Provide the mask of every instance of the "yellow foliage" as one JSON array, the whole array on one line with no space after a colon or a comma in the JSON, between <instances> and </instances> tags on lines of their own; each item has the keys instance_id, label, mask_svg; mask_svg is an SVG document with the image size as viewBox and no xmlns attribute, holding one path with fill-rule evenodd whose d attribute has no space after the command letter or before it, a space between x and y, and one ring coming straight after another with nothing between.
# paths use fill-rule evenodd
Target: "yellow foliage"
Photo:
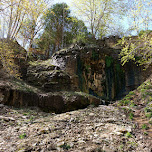
<instances>
[{"instance_id":1,"label":"yellow foliage","mask_svg":"<svg viewBox=\"0 0 152 152\"><path fill-rule=\"evenodd\" d=\"M2 40L0 40L0 60L2 63L3 67L9 75L14 77L18 78L20 77L19 68L19 67L16 62L18 61L16 60L19 56L18 53L15 53L15 49L16 49L13 44L14 43L5 39Z\"/></svg>"},{"instance_id":2,"label":"yellow foliage","mask_svg":"<svg viewBox=\"0 0 152 152\"><path fill-rule=\"evenodd\" d=\"M122 48L120 55L121 55L121 61L123 65L130 60L131 60L135 61L141 65L145 65L143 66L147 67L152 64L152 36L150 33L149 35L145 35L130 37L126 37L125 39L125 37L120 40L118 44L120 44L123 46L123 50Z\"/></svg>"}]
</instances>

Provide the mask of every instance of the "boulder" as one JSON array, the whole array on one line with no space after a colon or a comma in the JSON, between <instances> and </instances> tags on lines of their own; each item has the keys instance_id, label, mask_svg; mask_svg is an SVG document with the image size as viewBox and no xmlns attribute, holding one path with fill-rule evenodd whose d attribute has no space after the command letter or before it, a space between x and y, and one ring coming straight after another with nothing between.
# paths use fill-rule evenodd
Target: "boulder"
<instances>
[{"instance_id":1,"label":"boulder","mask_svg":"<svg viewBox=\"0 0 152 152\"><path fill-rule=\"evenodd\" d=\"M60 67L50 64L43 62L35 62L31 64L28 69L27 78L28 83L32 84L33 85L38 87L47 92L52 92L56 91L69 90L71 89L71 82L70 77L65 71L60 69Z\"/></svg>"}]
</instances>

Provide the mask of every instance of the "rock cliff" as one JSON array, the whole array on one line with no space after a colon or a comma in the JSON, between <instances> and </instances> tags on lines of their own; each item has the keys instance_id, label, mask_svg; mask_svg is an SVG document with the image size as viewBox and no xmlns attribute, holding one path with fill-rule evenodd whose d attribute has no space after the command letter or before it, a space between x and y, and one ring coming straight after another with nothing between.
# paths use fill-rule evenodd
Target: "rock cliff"
<instances>
[{"instance_id":1,"label":"rock cliff","mask_svg":"<svg viewBox=\"0 0 152 152\"><path fill-rule=\"evenodd\" d=\"M49 60L44 61L40 61L30 62L28 68L26 69L27 66L23 66L24 70L20 70L25 82L16 80L10 80L4 81L4 76L0 82L1 102L13 106L37 106L48 112L51 111L58 113L64 112L86 107L91 104L95 105L104 104L108 104L110 101L122 98L125 95L130 91L138 87L148 76L151 72L150 69L143 71L141 67L137 66L131 62L127 63L124 67L122 67L119 59L119 53L121 48L114 46L115 42L115 39L109 39L99 42L95 45L79 45L75 44L68 48L55 53ZM3 72L4 70L2 65L0 70L3 75L7 75Z\"/></svg>"},{"instance_id":2,"label":"rock cliff","mask_svg":"<svg viewBox=\"0 0 152 152\"><path fill-rule=\"evenodd\" d=\"M39 61L31 63L28 69L27 77L27 81L31 84L36 86L48 92L61 91L65 90L68 91L79 91L84 92L105 100L114 100L119 99L125 96L130 91L138 87L150 74L150 70L151 68L146 71L142 71L142 67L138 66L132 62L127 63L124 67L122 67L119 59L119 55L120 49L116 48L106 47L108 46L102 47L100 45L88 46L84 46L74 45L66 49L64 49L54 54L50 60L44 61Z\"/></svg>"}]
</instances>

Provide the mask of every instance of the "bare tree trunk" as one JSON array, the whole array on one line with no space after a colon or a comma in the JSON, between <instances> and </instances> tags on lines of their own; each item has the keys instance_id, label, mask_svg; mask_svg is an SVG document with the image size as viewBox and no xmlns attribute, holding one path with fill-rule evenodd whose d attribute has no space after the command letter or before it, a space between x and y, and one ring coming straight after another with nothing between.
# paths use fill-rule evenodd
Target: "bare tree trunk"
<instances>
[{"instance_id":1,"label":"bare tree trunk","mask_svg":"<svg viewBox=\"0 0 152 152\"><path fill-rule=\"evenodd\" d=\"M13 9L13 7L11 7L11 12L10 17L8 30L7 37L7 39L10 39L11 34L12 22ZM11 6L13 5L11 0Z\"/></svg>"}]
</instances>

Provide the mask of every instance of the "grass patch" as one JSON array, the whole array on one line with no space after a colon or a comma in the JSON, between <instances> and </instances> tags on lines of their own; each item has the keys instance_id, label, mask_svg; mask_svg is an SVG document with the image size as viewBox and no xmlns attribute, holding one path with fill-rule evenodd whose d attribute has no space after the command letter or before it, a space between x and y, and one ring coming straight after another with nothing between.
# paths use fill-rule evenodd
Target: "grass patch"
<instances>
[{"instance_id":1,"label":"grass patch","mask_svg":"<svg viewBox=\"0 0 152 152\"><path fill-rule=\"evenodd\" d=\"M68 150L72 147L66 143L64 143L64 144L59 147L64 149L62 150Z\"/></svg>"},{"instance_id":2,"label":"grass patch","mask_svg":"<svg viewBox=\"0 0 152 152\"><path fill-rule=\"evenodd\" d=\"M24 133L24 134L19 135L20 140L21 139L23 139L28 136Z\"/></svg>"},{"instance_id":3,"label":"grass patch","mask_svg":"<svg viewBox=\"0 0 152 152\"><path fill-rule=\"evenodd\" d=\"M129 113L129 119L133 120L134 115L131 111L131 113Z\"/></svg>"},{"instance_id":4,"label":"grass patch","mask_svg":"<svg viewBox=\"0 0 152 152\"><path fill-rule=\"evenodd\" d=\"M152 119L152 112L148 112L150 113L146 113L145 116L150 119L151 117Z\"/></svg>"},{"instance_id":5,"label":"grass patch","mask_svg":"<svg viewBox=\"0 0 152 152\"><path fill-rule=\"evenodd\" d=\"M148 128L149 127L145 124L143 124L142 127L142 129L147 130Z\"/></svg>"},{"instance_id":6,"label":"grass patch","mask_svg":"<svg viewBox=\"0 0 152 152\"><path fill-rule=\"evenodd\" d=\"M125 137L130 138L132 138L132 134L129 132L128 131L125 135Z\"/></svg>"},{"instance_id":7,"label":"grass patch","mask_svg":"<svg viewBox=\"0 0 152 152\"><path fill-rule=\"evenodd\" d=\"M146 132L144 132L144 135L148 135L148 133Z\"/></svg>"}]
</instances>

